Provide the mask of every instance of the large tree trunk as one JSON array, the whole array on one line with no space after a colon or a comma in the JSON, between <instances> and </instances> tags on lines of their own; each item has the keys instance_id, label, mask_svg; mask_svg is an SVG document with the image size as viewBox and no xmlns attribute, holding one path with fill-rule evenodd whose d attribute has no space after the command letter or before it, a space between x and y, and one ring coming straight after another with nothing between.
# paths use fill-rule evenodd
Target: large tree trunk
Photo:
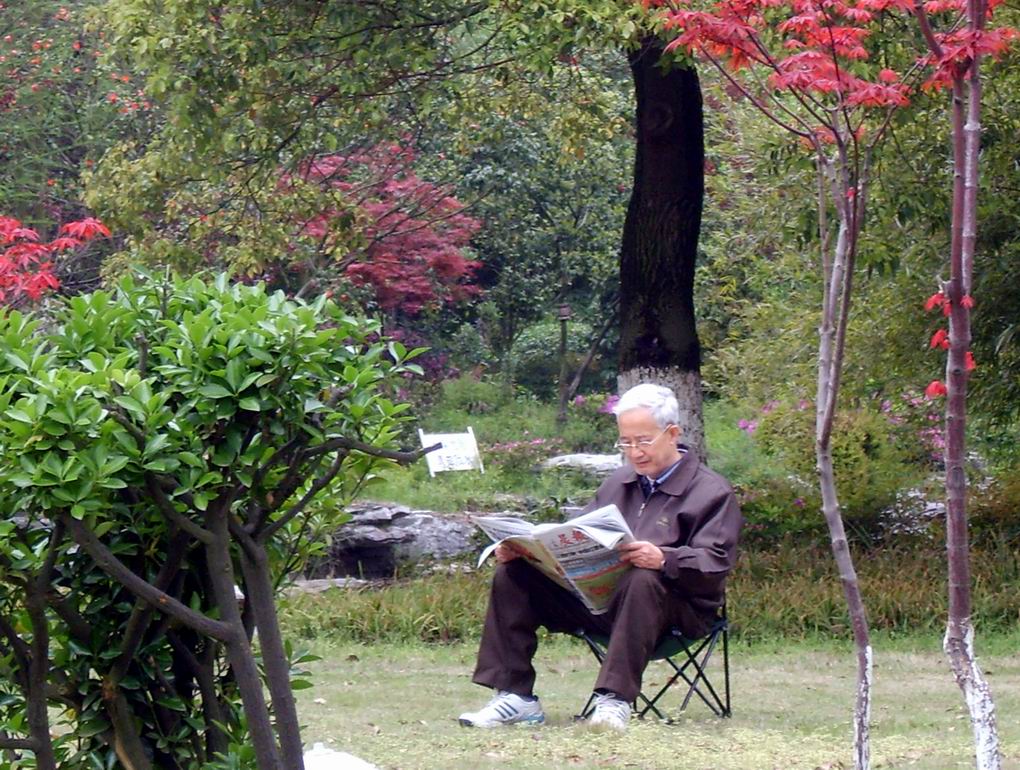
<instances>
[{"instance_id":1,"label":"large tree trunk","mask_svg":"<svg viewBox=\"0 0 1020 770\"><path fill-rule=\"evenodd\" d=\"M287 770L303 770L303 749L296 706L290 682L290 665L279 625L268 556L263 544L252 542L250 551L243 549L241 560L248 600L253 610L258 631L267 685L270 692L272 710L281 751L281 759Z\"/></svg>"},{"instance_id":2,"label":"large tree trunk","mask_svg":"<svg viewBox=\"0 0 1020 770\"><path fill-rule=\"evenodd\" d=\"M621 327L618 386L621 392L636 383L650 381L671 387L678 397L684 441L703 457L704 453L699 341L696 333L693 296L695 264L702 212L704 148L702 102L698 77L693 68L662 69L662 45L649 38L629 58L635 86L637 142L633 190L624 226L620 258L620 303Z\"/></svg>"}]
</instances>

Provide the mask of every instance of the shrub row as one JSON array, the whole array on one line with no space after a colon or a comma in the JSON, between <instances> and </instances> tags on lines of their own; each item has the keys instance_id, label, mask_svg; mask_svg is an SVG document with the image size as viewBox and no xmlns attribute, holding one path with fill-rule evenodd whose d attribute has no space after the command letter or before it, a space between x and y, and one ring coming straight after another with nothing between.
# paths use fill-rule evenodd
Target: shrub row
<instances>
[{"instance_id":1,"label":"shrub row","mask_svg":"<svg viewBox=\"0 0 1020 770\"><path fill-rule=\"evenodd\" d=\"M362 642L411 642L444 643L478 638L486 602L489 570L478 572L439 574L392 582L381 587L331 591L316 595L296 595L285 601L281 613L284 626L296 638ZM782 547L744 552L729 584L728 604L735 637L751 642L786 638L848 639L850 633L841 585L829 552L823 547ZM856 562L872 629L900 634L936 634L944 628L946 613L946 572L944 551L934 545L893 547L870 551ZM974 586L974 621L982 633L1015 631L1020 624L1020 558L1005 542L985 547L973 554Z\"/></svg>"}]
</instances>

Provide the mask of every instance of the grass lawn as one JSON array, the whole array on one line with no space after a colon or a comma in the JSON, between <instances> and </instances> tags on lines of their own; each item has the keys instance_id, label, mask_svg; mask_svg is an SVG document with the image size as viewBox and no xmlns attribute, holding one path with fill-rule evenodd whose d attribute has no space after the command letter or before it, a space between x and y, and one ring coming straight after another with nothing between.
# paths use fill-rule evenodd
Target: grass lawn
<instances>
[{"instance_id":1,"label":"grass lawn","mask_svg":"<svg viewBox=\"0 0 1020 770\"><path fill-rule=\"evenodd\" d=\"M536 662L547 723L541 727L480 730L460 728L455 716L484 704L490 692L469 683L475 650L474 644L445 647L322 645L313 650L323 658L310 666L315 687L297 692L306 743L319 741L369 760L385 770L505 768L533 769L622 767L650 770L774 770L850 768L850 716L854 686L854 659L849 649L809 644L734 646L731 650L735 713L731 719L720 720L696 702L671 725L633 721L626 735L597 732L571 722L594 679L593 662L579 643L556 636L540 647ZM876 651L872 730L873 767L936 770L973 767L971 734L962 699L939 648L938 638L901 642ZM1020 770L1020 659L1006 647L1004 653L981 657L998 706L999 730L1007 770ZM645 683L662 679L661 669L650 668Z\"/></svg>"}]
</instances>

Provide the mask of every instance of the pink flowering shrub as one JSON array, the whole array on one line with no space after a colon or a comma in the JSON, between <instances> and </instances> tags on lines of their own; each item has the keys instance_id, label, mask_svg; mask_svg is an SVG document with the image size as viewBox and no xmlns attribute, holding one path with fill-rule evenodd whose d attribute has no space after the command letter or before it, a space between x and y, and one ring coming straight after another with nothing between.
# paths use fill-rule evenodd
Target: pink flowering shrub
<instances>
[{"instance_id":1,"label":"pink flowering shrub","mask_svg":"<svg viewBox=\"0 0 1020 770\"><path fill-rule=\"evenodd\" d=\"M487 463L495 466L501 474L511 476L519 476L528 474L544 460L563 452L565 444L562 438L525 438L489 445L482 450Z\"/></svg>"}]
</instances>

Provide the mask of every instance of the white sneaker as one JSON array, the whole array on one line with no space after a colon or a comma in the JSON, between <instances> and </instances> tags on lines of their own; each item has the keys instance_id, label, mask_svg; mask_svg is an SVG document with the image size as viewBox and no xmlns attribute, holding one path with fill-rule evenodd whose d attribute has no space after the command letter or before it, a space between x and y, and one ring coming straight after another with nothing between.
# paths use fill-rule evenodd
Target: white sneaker
<instances>
[{"instance_id":1,"label":"white sneaker","mask_svg":"<svg viewBox=\"0 0 1020 770\"><path fill-rule=\"evenodd\" d=\"M463 726L469 727L490 728L503 725L518 724L540 724L544 722L544 714L538 699L528 700L511 692L499 690L485 707L475 712L467 712L459 715L459 723Z\"/></svg>"},{"instance_id":2,"label":"white sneaker","mask_svg":"<svg viewBox=\"0 0 1020 770\"><path fill-rule=\"evenodd\" d=\"M616 697L616 693L596 693L594 712L588 721L589 725L594 726L604 727L622 732L626 730L631 714L631 707L629 703Z\"/></svg>"}]
</instances>

